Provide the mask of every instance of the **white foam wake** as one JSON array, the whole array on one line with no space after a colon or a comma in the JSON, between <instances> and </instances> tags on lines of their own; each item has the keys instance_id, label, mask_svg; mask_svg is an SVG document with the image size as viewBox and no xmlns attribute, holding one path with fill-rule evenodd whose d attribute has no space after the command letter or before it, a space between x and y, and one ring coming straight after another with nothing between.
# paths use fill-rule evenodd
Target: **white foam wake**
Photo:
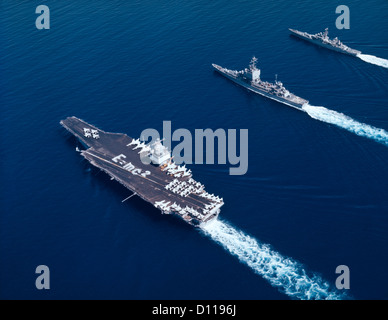
<instances>
[{"instance_id":1,"label":"white foam wake","mask_svg":"<svg viewBox=\"0 0 388 320\"><path fill-rule=\"evenodd\" d=\"M313 118L324 122L336 125L360 136L366 137L374 140L388 146L388 132L383 129L377 128L357 121L341 113L331 110L325 108L321 106L312 106L308 104L304 104L302 108Z\"/></svg>"},{"instance_id":2,"label":"white foam wake","mask_svg":"<svg viewBox=\"0 0 388 320\"><path fill-rule=\"evenodd\" d=\"M371 55L362 54L358 54L357 57L366 62L380 66L386 68L388 68L388 60Z\"/></svg>"},{"instance_id":3,"label":"white foam wake","mask_svg":"<svg viewBox=\"0 0 388 320\"><path fill-rule=\"evenodd\" d=\"M317 275L309 276L301 264L289 258L284 257L279 253L275 251L268 245L259 243L257 240L236 229L225 222L216 219L201 227L203 231L232 254L238 257L239 260L247 265L269 282L273 286L278 288L289 296L298 299L336 300L344 298L329 287L331 286Z\"/></svg>"}]
</instances>

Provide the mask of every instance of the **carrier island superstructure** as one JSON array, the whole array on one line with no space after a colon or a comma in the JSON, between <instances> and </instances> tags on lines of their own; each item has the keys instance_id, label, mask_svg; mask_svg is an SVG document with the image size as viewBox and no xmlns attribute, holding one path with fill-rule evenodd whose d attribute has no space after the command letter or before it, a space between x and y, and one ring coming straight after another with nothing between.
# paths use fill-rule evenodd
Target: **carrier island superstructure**
<instances>
[{"instance_id":1,"label":"carrier island superstructure","mask_svg":"<svg viewBox=\"0 0 388 320\"><path fill-rule=\"evenodd\" d=\"M362 52L351 48L342 43L338 38L330 39L328 35L328 28L326 28L324 32L320 32L316 34L311 34L293 29L289 29L292 35L293 35L307 41L328 49L349 55L356 56L362 53Z\"/></svg>"},{"instance_id":2,"label":"carrier island superstructure","mask_svg":"<svg viewBox=\"0 0 388 320\"><path fill-rule=\"evenodd\" d=\"M215 64L212 64L216 71L232 81L249 90L271 99L305 112L303 105L308 103L308 101L297 96L287 90L284 86L282 82L276 80L274 84L260 79L261 71L256 67L257 58L253 57L248 68L240 71L227 69Z\"/></svg>"},{"instance_id":3,"label":"carrier island superstructure","mask_svg":"<svg viewBox=\"0 0 388 320\"><path fill-rule=\"evenodd\" d=\"M85 150L78 150L84 158L96 167L107 173L112 180L116 180L144 200L152 204L164 214L175 214L191 225L197 226L217 218L224 203L222 198L206 192L204 185L193 179L191 171L185 165L181 166L174 163L171 153L163 144L161 140L146 144L138 139L133 139L125 134L105 132L90 124L75 117L69 117L59 123L76 137L85 146Z\"/></svg>"}]
</instances>

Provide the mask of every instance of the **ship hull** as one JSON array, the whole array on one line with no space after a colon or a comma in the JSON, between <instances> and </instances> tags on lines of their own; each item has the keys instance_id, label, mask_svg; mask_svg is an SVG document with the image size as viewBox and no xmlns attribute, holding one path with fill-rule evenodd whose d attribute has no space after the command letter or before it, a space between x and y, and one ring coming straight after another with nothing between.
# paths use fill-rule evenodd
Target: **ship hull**
<instances>
[{"instance_id":1,"label":"ship hull","mask_svg":"<svg viewBox=\"0 0 388 320\"><path fill-rule=\"evenodd\" d=\"M238 78L235 78L227 73L226 73L219 69L215 66L213 66L216 71L220 74L239 85L247 89L248 90L280 103L305 112L306 111L302 108L304 104L298 104L288 100L281 97L275 96L268 93L263 90L261 90L258 88L252 86L248 83Z\"/></svg>"},{"instance_id":2,"label":"ship hull","mask_svg":"<svg viewBox=\"0 0 388 320\"><path fill-rule=\"evenodd\" d=\"M352 56L356 56L361 53L360 51L354 52L348 52L343 50L339 48L334 47L328 44L326 44L317 39L311 39L300 34L291 29L289 29L292 35L301 39L309 42L324 48L341 53Z\"/></svg>"}]
</instances>

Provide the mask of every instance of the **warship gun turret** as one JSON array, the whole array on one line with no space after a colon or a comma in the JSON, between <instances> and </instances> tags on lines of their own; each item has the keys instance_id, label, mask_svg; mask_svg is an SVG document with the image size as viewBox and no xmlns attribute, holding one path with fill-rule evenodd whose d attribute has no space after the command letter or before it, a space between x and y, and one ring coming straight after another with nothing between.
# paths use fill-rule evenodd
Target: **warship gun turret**
<instances>
[{"instance_id":1,"label":"warship gun turret","mask_svg":"<svg viewBox=\"0 0 388 320\"><path fill-rule=\"evenodd\" d=\"M303 111L302 106L308 103L308 101L297 96L292 93L285 88L282 82L281 82L276 79L275 83L266 82L261 80L260 76L261 74L261 70L257 68L257 58L253 57L250 63L249 68L239 71L227 69L215 64L211 64L219 73L236 83L244 87L249 90L276 101L287 105L297 109Z\"/></svg>"},{"instance_id":2,"label":"warship gun turret","mask_svg":"<svg viewBox=\"0 0 388 320\"><path fill-rule=\"evenodd\" d=\"M328 28L326 28L324 32L320 32L316 34L311 34L292 29L289 29L293 35L302 39L310 42L325 48L332 50L349 55L354 56L361 54L361 51L356 50L349 47L342 43L338 38L330 39L328 36Z\"/></svg>"},{"instance_id":3,"label":"warship gun turret","mask_svg":"<svg viewBox=\"0 0 388 320\"><path fill-rule=\"evenodd\" d=\"M166 214L175 214L191 225L197 226L217 218L224 203L222 198L206 192L204 185L193 179L191 171L185 165L181 166L174 163L169 150L163 145L161 140L146 144L138 139L133 139L125 134L105 132L90 124L75 117L69 117L59 122L62 126L75 136L87 148L83 150L78 150L84 158L96 167L107 173L112 179L117 181L133 192L133 194L152 204Z\"/></svg>"}]
</instances>

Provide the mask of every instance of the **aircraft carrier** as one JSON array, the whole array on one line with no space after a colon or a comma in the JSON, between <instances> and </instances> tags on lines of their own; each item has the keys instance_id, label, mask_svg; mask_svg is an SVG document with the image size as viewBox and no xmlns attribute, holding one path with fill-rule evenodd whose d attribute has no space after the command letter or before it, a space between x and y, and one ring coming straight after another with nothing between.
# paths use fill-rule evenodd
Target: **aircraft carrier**
<instances>
[{"instance_id":1,"label":"aircraft carrier","mask_svg":"<svg viewBox=\"0 0 388 320\"><path fill-rule=\"evenodd\" d=\"M83 150L77 149L86 160L109 175L112 180L116 180L134 193L130 196L136 195L160 209L163 214L174 214L190 224L196 226L217 218L224 203L222 198L206 192L204 185L193 179L191 171L184 166L179 166L174 163L169 150L163 145L161 139L147 145L139 139L131 138L125 134L105 132L90 124L75 117L69 117L59 123L78 139L87 148Z\"/></svg>"},{"instance_id":2,"label":"aircraft carrier","mask_svg":"<svg viewBox=\"0 0 388 320\"><path fill-rule=\"evenodd\" d=\"M215 64L212 64L215 70L227 78L251 91L252 91L268 98L297 109L301 111L305 111L302 107L303 105L308 103L308 101L293 94L284 87L282 82L276 80L275 83L271 83L261 80L260 77L261 71L256 67L257 58L253 57L248 68L240 71L232 70L227 69Z\"/></svg>"},{"instance_id":3,"label":"aircraft carrier","mask_svg":"<svg viewBox=\"0 0 388 320\"><path fill-rule=\"evenodd\" d=\"M332 50L349 55L354 56L361 54L361 51L356 50L349 47L343 44L338 38L330 39L328 36L328 28L326 28L324 32L320 32L316 34L311 34L292 29L289 29L293 35L302 39L310 42L325 48Z\"/></svg>"}]
</instances>

